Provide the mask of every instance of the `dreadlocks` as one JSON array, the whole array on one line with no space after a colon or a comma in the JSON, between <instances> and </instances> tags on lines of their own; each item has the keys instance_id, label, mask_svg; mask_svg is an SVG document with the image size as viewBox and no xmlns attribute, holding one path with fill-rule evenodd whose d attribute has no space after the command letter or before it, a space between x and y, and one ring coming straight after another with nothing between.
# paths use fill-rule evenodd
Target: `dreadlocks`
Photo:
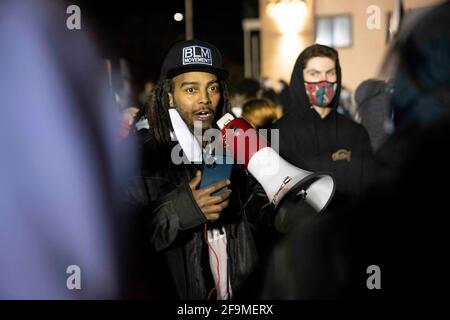
<instances>
[{"instance_id":1,"label":"dreadlocks","mask_svg":"<svg viewBox=\"0 0 450 320\"><path fill-rule=\"evenodd\" d=\"M147 102L147 117L149 124L149 131L153 141L156 145L164 147L169 145L171 141L170 137L171 123L168 110L169 108L169 104L168 93L173 91L172 79L164 79L166 80L161 80L156 84L148 101ZM220 80L221 96L217 111L215 115L214 123L226 113L230 112L231 108L229 101L228 89L225 81Z\"/></svg>"},{"instance_id":2,"label":"dreadlocks","mask_svg":"<svg viewBox=\"0 0 450 320\"><path fill-rule=\"evenodd\" d=\"M170 128L170 120L168 110L169 105L168 98L168 93L172 91L172 83L170 79L158 81L153 90L147 102L147 117L149 124L149 131L153 141L158 145L168 145L170 142L170 134L169 136Z\"/></svg>"}]
</instances>

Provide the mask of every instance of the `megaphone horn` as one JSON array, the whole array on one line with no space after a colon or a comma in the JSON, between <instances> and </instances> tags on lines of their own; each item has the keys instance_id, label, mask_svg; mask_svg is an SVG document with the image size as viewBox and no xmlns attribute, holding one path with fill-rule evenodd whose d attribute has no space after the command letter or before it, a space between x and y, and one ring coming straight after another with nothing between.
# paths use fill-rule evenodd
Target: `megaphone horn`
<instances>
[{"instance_id":1,"label":"megaphone horn","mask_svg":"<svg viewBox=\"0 0 450 320\"><path fill-rule=\"evenodd\" d=\"M227 113L216 122L220 129L223 142L227 150L231 151L233 158L239 163L243 164L250 174L260 183L269 199L275 207L276 213L275 224L278 230L284 232L293 227L294 222L304 220L314 214L322 212L328 205L334 195L335 183L331 175L325 172L312 172L298 168L283 159L257 131L244 118L234 118L231 114Z\"/></svg>"}]
</instances>

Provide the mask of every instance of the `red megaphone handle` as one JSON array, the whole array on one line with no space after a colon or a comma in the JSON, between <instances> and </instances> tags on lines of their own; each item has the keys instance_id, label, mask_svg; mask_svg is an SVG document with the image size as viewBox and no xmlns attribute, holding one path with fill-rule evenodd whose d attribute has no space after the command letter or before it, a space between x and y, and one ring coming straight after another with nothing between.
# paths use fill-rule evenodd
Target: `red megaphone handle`
<instances>
[{"instance_id":1,"label":"red megaphone handle","mask_svg":"<svg viewBox=\"0 0 450 320\"><path fill-rule=\"evenodd\" d=\"M231 151L232 155L238 164L244 164L245 168L247 168L249 161L254 154L263 148L270 147L270 145L267 140L260 135L257 130L253 127L243 118L236 118L227 123L221 131L222 142L227 149Z\"/></svg>"}]
</instances>

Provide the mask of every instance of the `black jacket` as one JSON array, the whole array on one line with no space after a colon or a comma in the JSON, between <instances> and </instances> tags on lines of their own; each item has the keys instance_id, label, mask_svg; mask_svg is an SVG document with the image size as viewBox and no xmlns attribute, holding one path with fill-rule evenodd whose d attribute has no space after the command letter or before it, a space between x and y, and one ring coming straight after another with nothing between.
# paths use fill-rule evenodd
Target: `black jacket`
<instances>
[{"instance_id":1,"label":"black jacket","mask_svg":"<svg viewBox=\"0 0 450 320\"><path fill-rule=\"evenodd\" d=\"M290 104L284 117L272 125L271 129L279 129L279 147L280 155L288 161L301 168L312 171L326 171L331 173L336 182L336 192L332 203L344 203L360 194L368 178L369 166L372 153L369 137L365 129L359 124L339 114L336 110L338 105L341 86L341 70L338 62L336 67L338 84L335 95L331 103L333 111L323 119L311 106L305 90L303 75L303 57L301 54L296 62L291 78L290 89Z\"/></svg>"},{"instance_id":2,"label":"black jacket","mask_svg":"<svg viewBox=\"0 0 450 320\"><path fill-rule=\"evenodd\" d=\"M170 158L170 148L164 150L155 148L149 140L143 147L143 168L141 173L132 177L127 192L127 198L130 205L140 213L141 218L135 231L144 238L136 237L140 249L136 249L136 254L145 256L145 261L141 261L141 270L145 275L147 286L151 298L162 299L168 298L191 299L206 299L214 284L208 261L208 249L204 239L204 225L207 221L194 199L188 183L194 176L196 170L202 168L195 165L174 165ZM247 277L253 270L258 260L258 256L253 233L270 226L273 210L261 186L239 166L235 165L230 179L232 192L229 206L223 211L219 220L214 222L214 226L225 226L227 231L228 255L228 271L233 294L237 293Z\"/></svg>"}]
</instances>

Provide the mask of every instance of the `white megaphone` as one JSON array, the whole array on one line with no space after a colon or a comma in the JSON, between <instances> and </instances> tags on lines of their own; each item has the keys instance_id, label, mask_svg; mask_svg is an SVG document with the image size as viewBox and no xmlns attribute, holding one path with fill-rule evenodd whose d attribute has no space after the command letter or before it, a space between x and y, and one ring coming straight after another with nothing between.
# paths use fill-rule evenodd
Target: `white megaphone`
<instances>
[{"instance_id":1,"label":"white megaphone","mask_svg":"<svg viewBox=\"0 0 450 320\"><path fill-rule=\"evenodd\" d=\"M234 159L245 167L261 185L269 199L276 208L275 226L280 232L287 232L301 220L305 221L309 217L324 210L332 199L335 189L335 184L333 178L325 172L312 172L298 168L283 159L257 131L244 118L234 118L231 114L227 113L216 122L221 132L223 142L227 150L231 152Z\"/></svg>"}]
</instances>

